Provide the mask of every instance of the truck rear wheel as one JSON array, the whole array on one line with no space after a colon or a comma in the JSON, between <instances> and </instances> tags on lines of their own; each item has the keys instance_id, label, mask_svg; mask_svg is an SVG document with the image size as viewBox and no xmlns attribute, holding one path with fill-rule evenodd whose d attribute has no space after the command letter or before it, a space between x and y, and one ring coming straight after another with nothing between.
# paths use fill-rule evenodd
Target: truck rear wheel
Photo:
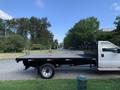
<instances>
[{"instance_id":1,"label":"truck rear wheel","mask_svg":"<svg viewBox=\"0 0 120 90\"><path fill-rule=\"evenodd\" d=\"M40 69L40 76L44 79L49 79L53 77L55 73L55 69L53 65L51 64L45 64L41 66Z\"/></svg>"}]
</instances>

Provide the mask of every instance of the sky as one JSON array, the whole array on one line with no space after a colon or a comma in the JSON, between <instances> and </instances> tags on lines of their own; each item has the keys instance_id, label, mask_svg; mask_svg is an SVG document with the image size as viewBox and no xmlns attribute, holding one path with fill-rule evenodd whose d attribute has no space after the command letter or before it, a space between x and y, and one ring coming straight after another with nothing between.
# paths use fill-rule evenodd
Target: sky
<instances>
[{"instance_id":1,"label":"sky","mask_svg":"<svg viewBox=\"0 0 120 90\"><path fill-rule=\"evenodd\" d=\"M115 28L114 22L116 17L120 15L120 0L0 0L0 18L7 19L17 18L26 17L31 18L29 17L34 16L39 18L43 17L47 17L52 26L48 29L54 34L54 38L59 40L61 43L67 33L68 30L73 27L75 23L76 23L80 20L92 16L97 17L100 22L100 29L105 28Z\"/></svg>"}]
</instances>

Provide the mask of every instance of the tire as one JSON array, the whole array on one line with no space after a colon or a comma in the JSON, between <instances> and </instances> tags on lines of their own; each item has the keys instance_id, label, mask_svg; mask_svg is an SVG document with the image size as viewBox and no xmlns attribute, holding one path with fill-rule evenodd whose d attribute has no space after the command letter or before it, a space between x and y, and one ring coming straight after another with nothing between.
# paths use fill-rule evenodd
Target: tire
<instances>
[{"instance_id":1,"label":"tire","mask_svg":"<svg viewBox=\"0 0 120 90\"><path fill-rule=\"evenodd\" d=\"M49 79L53 77L55 73L55 69L53 65L51 64L45 64L41 66L40 69L40 74L41 78L45 79Z\"/></svg>"}]
</instances>

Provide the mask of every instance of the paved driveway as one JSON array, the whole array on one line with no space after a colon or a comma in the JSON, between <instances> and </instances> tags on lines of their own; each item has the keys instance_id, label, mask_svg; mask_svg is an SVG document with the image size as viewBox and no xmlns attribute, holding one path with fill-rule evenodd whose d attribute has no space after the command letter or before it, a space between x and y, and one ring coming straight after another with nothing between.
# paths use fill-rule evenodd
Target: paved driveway
<instances>
[{"instance_id":1,"label":"paved driveway","mask_svg":"<svg viewBox=\"0 0 120 90\"><path fill-rule=\"evenodd\" d=\"M96 72L98 71L94 70L94 67L92 70L88 67L83 66L79 67L80 66L74 67L63 66L63 67L57 69L56 72L56 73L53 79L75 79L76 77L76 76L80 75L84 75L91 79L99 79L103 78L101 79L112 78L120 78L120 72ZM0 80L20 80L35 79L39 79L39 78L36 73L36 70L33 68L31 68L25 71L22 62L18 63L15 62L15 60L0 60Z\"/></svg>"}]
</instances>

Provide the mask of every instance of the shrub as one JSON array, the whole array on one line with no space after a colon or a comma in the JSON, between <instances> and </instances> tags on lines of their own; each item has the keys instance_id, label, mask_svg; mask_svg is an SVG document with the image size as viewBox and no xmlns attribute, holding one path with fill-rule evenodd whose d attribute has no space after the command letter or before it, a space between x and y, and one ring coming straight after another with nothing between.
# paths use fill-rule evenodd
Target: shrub
<instances>
[{"instance_id":1,"label":"shrub","mask_svg":"<svg viewBox=\"0 0 120 90\"><path fill-rule=\"evenodd\" d=\"M9 36L4 39L3 46L2 45L3 49L3 52L22 52L24 48L25 42L25 40L23 39L24 38L18 35L11 35L13 36Z\"/></svg>"},{"instance_id":2,"label":"shrub","mask_svg":"<svg viewBox=\"0 0 120 90\"><path fill-rule=\"evenodd\" d=\"M48 49L45 45L39 44L32 44L32 45L31 49L34 50L39 50Z\"/></svg>"}]
</instances>

